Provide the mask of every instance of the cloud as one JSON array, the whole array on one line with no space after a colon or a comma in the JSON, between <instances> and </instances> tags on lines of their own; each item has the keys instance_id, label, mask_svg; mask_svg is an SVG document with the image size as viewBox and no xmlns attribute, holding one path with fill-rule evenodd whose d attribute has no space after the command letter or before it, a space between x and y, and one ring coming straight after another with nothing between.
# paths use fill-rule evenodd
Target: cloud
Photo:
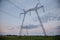
<instances>
[{"instance_id":1,"label":"cloud","mask_svg":"<svg viewBox=\"0 0 60 40\"><path fill-rule=\"evenodd\" d=\"M60 29L60 26L58 24L57 29Z\"/></svg>"},{"instance_id":2,"label":"cloud","mask_svg":"<svg viewBox=\"0 0 60 40\"><path fill-rule=\"evenodd\" d=\"M23 29L33 29L38 27L38 25L35 25L31 24L29 25L23 26Z\"/></svg>"},{"instance_id":3,"label":"cloud","mask_svg":"<svg viewBox=\"0 0 60 40\"><path fill-rule=\"evenodd\" d=\"M56 8L56 9L51 10L47 12L45 13L47 14L42 15L41 18L42 22L47 22L53 20L51 21L55 20L60 21L60 9Z\"/></svg>"},{"instance_id":4,"label":"cloud","mask_svg":"<svg viewBox=\"0 0 60 40\"><path fill-rule=\"evenodd\" d=\"M60 25L60 21L50 21L46 23L43 23L45 30L48 36L49 35L55 35L59 34L59 30L58 32L59 29L55 29L58 28L56 27ZM42 28L38 25L35 25L31 24L33 25L28 25L24 26L22 33L23 35L26 34L26 26L30 27L28 29L28 35L44 35ZM12 27L5 27L5 24L4 27L1 28L1 30L0 35L1 33L6 35L7 34L15 34L15 35L19 34L20 29L15 26L14 27L10 26ZM20 26L19 25L19 27L20 27ZM12 28L12 29L11 30L11 28Z\"/></svg>"},{"instance_id":5,"label":"cloud","mask_svg":"<svg viewBox=\"0 0 60 40\"><path fill-rule=\"evenodd\" d=\"M3 0L0 0L0 4L2 1Z\"/></svg>"},{"instance_id":6,"label":"cloud","mask_svg":"<svg viewBox=\"0 0 60 40\"><path fill-rule=\"evenodd\" d=\"M59 30L54 28L57 28L58 25L60 25L60 22L58 21L50 21L46 23L44 23L44 27L47 34L48 35L57 35L58 34L59 35L57 30ZM42 28L39 26L39 27L32 29L28 30L28 32L29 34L34 33L35 35L39 34L39 35L43 34L44 35Z\"/></svg>"},{"instance_id":7,"label":"cloud","mask_svg":"<svg viewBox=\"0 0 60 40\"><path fill-rule=\"evenodd\" d=\"M40 15L40 17L43 23L46 22L55 20L56 21L60 21L60 8L57 8L47 11L42 15ZM36 16L34 19L34 20L38 21Z\"/></svg>"},{"instance_id":8,"label":"cloud","mask_svg":"<svg viewBox=\"0 0 60 40\"><path fill-rule=\"evenodd\" d=\"M57 29L57 34L59 34L60 36L60 25L58 25L56 29Z\"/></svg>"},{"instance_id":9,"label":"cloud","mask_svg":"<svg viewBox=\"0 0 60 40\"><path fill-rule=\"evenodd\" d=\"M58 6L60 9L60 0L58 0Z\"/></svg>"}]
</instances>

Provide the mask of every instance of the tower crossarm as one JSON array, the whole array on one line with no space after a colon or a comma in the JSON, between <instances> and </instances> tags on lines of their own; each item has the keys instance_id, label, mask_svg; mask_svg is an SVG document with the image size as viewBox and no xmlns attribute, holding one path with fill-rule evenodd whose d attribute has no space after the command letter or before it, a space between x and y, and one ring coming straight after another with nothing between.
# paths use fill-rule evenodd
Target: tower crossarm
<instances>
[{"instance_id":1,"label":"tower crossarm","mask_svg":"<svg viewBox=\"0 0 60 40\"><path fill-rule=\"evenodd\" d=\"M25 14L31 11L34 11L39 9L44 7L42 6L44 5L37 7L29 9L30 10L24 11L25 12L20 14Z\"/></svg>"}]
</instances>

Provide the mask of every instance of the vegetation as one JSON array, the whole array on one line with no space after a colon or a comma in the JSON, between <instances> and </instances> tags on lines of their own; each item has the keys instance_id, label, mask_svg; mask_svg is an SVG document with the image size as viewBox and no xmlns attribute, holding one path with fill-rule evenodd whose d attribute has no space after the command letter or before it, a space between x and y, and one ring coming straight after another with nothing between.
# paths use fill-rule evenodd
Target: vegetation
<instances>
[{"instance_id":1,"label":"vegetation","mask_svg":"<svg viewBox=\"0 0 60 40\"><path fill-rule=\"evenodd\" d=\"M11 36L0 36L0 40L60 40L60 36L13 36L9 35Z\"/></svg>"}]
</instances>

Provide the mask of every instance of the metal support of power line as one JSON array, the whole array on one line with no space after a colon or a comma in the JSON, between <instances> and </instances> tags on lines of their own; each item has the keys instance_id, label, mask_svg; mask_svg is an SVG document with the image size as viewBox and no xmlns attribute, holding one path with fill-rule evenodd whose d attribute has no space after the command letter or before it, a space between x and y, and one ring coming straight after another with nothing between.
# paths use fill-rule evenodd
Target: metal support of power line
<instances>
[{"instance_id":1,"label":"metal support of power line","mask_svg":"<svg viewBox=\"0 0 60 40\"><path fill-rule=\"evenodd\" d=\"M25 14L24 15L21 26L20 30L20 34L21 36L23 25L24 25L24 21L26 16L26 12L23 8L24 13L21 14ZM28 31L27 34L28 36ZM27 30L26 29L26 31L27 31Z\"/></svg>"},{"instance_id":2,"label":"metal support of power line","mask_svg":"<svg viewBox=\"0 0 60 40\"><path fill-rule=\"evenodd\" d=\"M42 28L44 34L46 37L46 33L44 27L42 23L41 18L40 18L38 13L36 9L35 13L36 11L37 16Z\"/></svg>"},{"instance_id":3,"label":"metal support of power line","mask_svg":"<svg viewBox=\"0 0 60 40\"><path fill-rule=\"evenodd\" d=\"M46 32L43 25L40 17L38 13L38 9L43 8L43 13L45 11L44 8L44 6L42 5L38 7L39 3L37 3L35 7L30 9L26 11L24 9L24 13L20 13L23 14L24 14L23 20L21 25L20 32L20 36L22 32L23 25L25 18L25 17L28 12L35 11L40 24L41 24L42 29L45 36L46 36ZM28 36L28 31L27 34Z\"/></svg>"}]
</instances>

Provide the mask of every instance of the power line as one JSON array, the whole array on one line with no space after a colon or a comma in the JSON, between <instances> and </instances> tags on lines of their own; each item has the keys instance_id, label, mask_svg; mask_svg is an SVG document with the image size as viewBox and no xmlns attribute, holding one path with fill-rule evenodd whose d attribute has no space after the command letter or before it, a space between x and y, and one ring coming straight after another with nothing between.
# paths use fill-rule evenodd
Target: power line
<instances>
[{"instance_id":1,"label":"power line","mask_svg":"<svg viewBox=\"0 0 60 40\"><path fill-rule=\"evenodd\" d=\"M2 10L0 10L2 12L6 14L15 18L19 18L18 17L7 12Z\"/></svg>"},{"instance_id":2,"label":"power line","mask_svg":"<svg viewBox=\"0 0 60 40\"><path fill-rule=\"evenodd\" d=\"M21 10L23 9L21 8L9 0L7 1L9 2L15 6L17 8Z\"/></svg>"}]
</instances>

